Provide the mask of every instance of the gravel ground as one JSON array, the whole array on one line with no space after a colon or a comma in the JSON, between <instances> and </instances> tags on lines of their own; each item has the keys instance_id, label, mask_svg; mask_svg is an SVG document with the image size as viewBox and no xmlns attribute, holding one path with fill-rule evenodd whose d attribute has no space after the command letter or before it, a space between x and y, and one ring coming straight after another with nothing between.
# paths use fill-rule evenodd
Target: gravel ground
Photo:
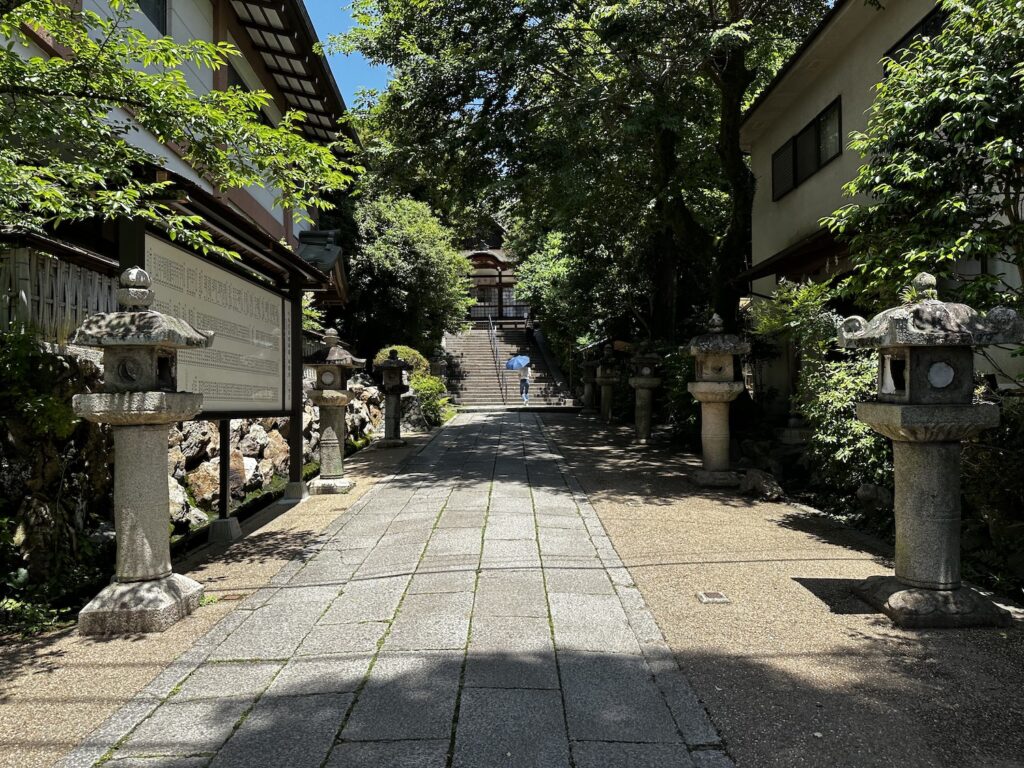
<instances>
[{"instance_id":1,"label":"gravel ground","mask_svg":"<svg viewBox=\"0 0 1024 768\"><path fill-rule=\"evenodd\" d=\"M850 594L850 586L866 576L887 573L891 567L886 545L805 509L698 489L687 482L688 473L699 466L696 459L664 446L639 448L628 445L632 430L624 426L607 428L586 417L551 415L543 419L593 503L615 547L642 592L668 642L708 710L739 768L812 766L1006 768L1024 766L1024 613L1016 610L1017 622L1010 630L901 631ZM702 605L695 596L698 591L722 591L731 601L725 605Z\"/></svg>"}]
</instances>

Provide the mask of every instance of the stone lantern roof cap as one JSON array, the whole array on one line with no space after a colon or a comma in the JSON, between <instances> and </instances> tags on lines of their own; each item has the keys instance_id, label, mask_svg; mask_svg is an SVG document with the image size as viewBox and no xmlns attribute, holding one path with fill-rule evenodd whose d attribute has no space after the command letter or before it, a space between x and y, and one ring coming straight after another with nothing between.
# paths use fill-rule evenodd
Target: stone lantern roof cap
<instances>
[{"instance_id":1,"label":"stone lantern roof cap","mask_svg":"<svg viewBox=\"0 0 1024 768\"><path fill-rule=\"evenodd\" d=\"M304 359L305 363L315 365L319 364L326 365L333 365L353 369L365 367L366 359L356 357L341 345L338 333L335 329L328 329L324 335L325 347L317 350L309 355Z\"/></svg>"},{"instance_id":2,"label":"stone lantern roof cap","mask_svg":"<svg viewBox=\"0 0 1024 768\"><path fill-rule=\"evenodd\" d=\"M199 331L186 321L149 309L154 297L149 276L145 271L139 268L129 268L122 273L117 294L123 311L95 314L86 319L72 337L71 344L98 347L133 346L147 346L167 348L203 348L211 345L214 335L214 331Z\"/></svg>"},{"instance_id":3,"label":"stone lantern roof cap","mask_svg":"<svg viewBox=\"0 0 1024 768\"><path fill-rule=\"evenodd\" d=\"M912 303L884 310L869 321L856 315L843 321L839 330L839 345L848 348L871 348L949 346L980 346L1024 341L1024 320L1014 310L1003 307L994 308L984 315L967 305L938 300L935 277L927 273L921 273L911 283L917 294L925 297Z\"/></svg>"},{"instance_id":4,"label":"stone lantern roof cap","mask_svg":"<svg viewBox=\"0 0 1024 768\"><path fill-rule=\"evenodd\" d=\"M397 350L391 349L387 358L376 366L380 369L389 369L396 368L400 370L412 370L414 366L398 356Z\"/></svg>"},{"instance_id":5,"label":"stone lantern roof cap","mask_svg":"<svg viewBox=\"0 0 1024 768\"><path fill-rule=\"evenodd\" d=\"M735 334L724 333L724 323L719 315L714 314L709 322L708 333L693 337L689 342L690 354L694 356L719 355L723 354L742 355L750 352L750 344Z\"/></svg>"}]
</instances>

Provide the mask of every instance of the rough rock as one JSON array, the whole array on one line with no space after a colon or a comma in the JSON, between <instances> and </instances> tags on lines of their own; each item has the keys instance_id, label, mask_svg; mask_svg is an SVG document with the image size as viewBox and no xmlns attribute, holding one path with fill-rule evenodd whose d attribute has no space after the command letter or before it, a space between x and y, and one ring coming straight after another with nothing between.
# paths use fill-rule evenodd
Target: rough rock
<instances>
[{"instance_id":1,"label":"rough rock","mask_svg":"<svg viewBox=\"0 0 1024 768\"><path fill-rule=\"evenodd\" d=\"M268 432L258 423L252 425L240 440L238 446L243 455L248 457L259 458L268 442Z\"/></svg>"},{"instance_id":2,"label":"rough rock","mask_svg":"<svg viewBox=\"0 0 1024 768\"><path fill-rule=\"evenodd\" d=\"M213 422L197 421L184 422L181 430L183 437L180 446L185 458L187 468L192 469L204 461L215 457L219 452L219 437Z\"/></svg>"},{"instance_id":3,"label":"rough rock","mask_svg":"<svg viewBox=\"0 0 1024 768\"><path fill-rule=\"evenodd\" d=\"M178 481L184 480L185 475L185 467L186 463L184 454L179 446L172 446L168 452L168 474Z\"/></svg>"},{"instance_id":4,"label":"rough rock","mask_svg":"<svg viewBox=\"0 0 1024 768\"><path fill-rule=\"evenodd\" d=\"M185 490L173 477L169 476L168 480L170 520L174 526L176 532L186 533L188 530L206 525L208 521L207 516L189 504Z\"/></svg>"},{"instance_id":5,"label":"rough rock","mask_svg":"<svg viewBox=\"0 0 1024 768\"><path fill-rule=\"evenodd\" d=\"M856 497L861 508L866 511L884 511L893 509L893 496L891 490L885 487L875 484L866 483L859 486L856 492Z\"/></svg>"},{"instance_id":6,"label":"rough rock","mask_svg":"<svg viewBox=\"0 0 1024 768\"><path fill-rule=\"evenodd\" d=\"M213 509L218 501L220 489L219 484L219 458L202 464L194 470L188 473L187 477L188 485L197 504L204 509Z\"/></svg>"},{"instance_id":7,"label":"rough rock","mask_svg":"<svg viewBox=\"0 0 1024 768\"><path fill-rule=\"evenodd\" d=\"M753 495L769 501L777 501L784 497L783 490L773 475L758 469L749 469L741 480L740 492L747 495Z\"/></svg>"},{"instance_id":8,"label":"rough rock","mask_svg":"<svg viewBox=\"0 0 1024 768\"><path fill-rule=\"evenodd\" d=\"M248 491L262 486L262 477L258 476L258 459L243 456L240 450L235 450L230 453L229 478L229 483L231 491L231 495L237 498L243 498ZM210 462L217 463L219 468L219 462Z\"/></svg>"},{"instance_id":9,"label":"rough rock","mask_svg":"<svg viewBox=\"0 0 1024 768\"><path fill-rule=\"evenodd\" d=\"M263 457L271 461L277 474L287 474L288 469L289 457L288 445L285 439L280 432L276 431L268 434L268 441L263 453Z\"/></svg>"},{"instance_id":10,"label":"rough rock","mask_svg":"<svg viewBox=\"0 0 1024 768\"><path fill-rule=\"evenodd\" d=\"M181 430L176 426L172 426L168 435L168 447L170 448L180 446L184 438Z\"/></svg>"},{"instance_id":11,"label":"rough rock","mask_svg":"<svg viewBox=\"0 0 1024 768\"><path fill-rule=\"evenodd\" d=\"M270 459L264 458L258 462L258 471L262 480L262 487L265 488L271 484L275 476L275 468L273 463Z\"/></svg>"},{"instance_id":12,"label":"rough rock","mask_svg":"<svg viewBox=\"0 0 1024 768\"><path fill-rule=\"evenodd\" d=\"M371 420L369 410L365 403L356 399L348 405L346 418L348 427L349 435L353 437L357 437L362 436Z\"/></svg>"}]
</instances>

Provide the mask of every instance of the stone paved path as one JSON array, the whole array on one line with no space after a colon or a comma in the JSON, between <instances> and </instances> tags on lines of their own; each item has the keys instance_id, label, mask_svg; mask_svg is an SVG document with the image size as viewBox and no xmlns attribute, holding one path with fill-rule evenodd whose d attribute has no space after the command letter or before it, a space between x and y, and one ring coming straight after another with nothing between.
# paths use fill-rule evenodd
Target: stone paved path
<instances>
[{"instance_id":1,"label":"stone paved path","mask_svg":"<svg viewBox=\"0 0 1024 768\"><path fill-rule=\"evenodd\" d=\"M351 767L467 768L524 767L725 768L731 762L585 496L531 413L460 415L397 474L373 490L274 578L272 585L253 594L65 761L64 766L91 766L102 760L108 768Z\"/></svg>"}]
</instances>

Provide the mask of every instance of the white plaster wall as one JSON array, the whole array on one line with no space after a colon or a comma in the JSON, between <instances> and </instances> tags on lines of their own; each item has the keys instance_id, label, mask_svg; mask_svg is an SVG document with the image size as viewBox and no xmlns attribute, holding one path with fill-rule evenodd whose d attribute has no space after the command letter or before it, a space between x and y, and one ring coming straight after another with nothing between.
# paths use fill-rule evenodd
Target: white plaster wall
<instances>
[{"instance_id":1,"label":"white plaster wall","mask_svg":"<svg viewBox=\"0 0 1024 768\"><path fill-rule=\"evenodd\" d=\"M201 40L213 43L213 16L212 3L207 0L168 0L170 20L169 31L170 36L180 43L185 43L191 40ZM199 68L189 64L184 64L183 69L188 84L198 94L205 94L213 89L213 71L208 68ZM142 23L148 24L149 20L140 13ZM147 34L155 33L156 29L148 29Z\"/></svg>"},{"instance_id":2,"label":"white plaster wall","mask_svg":"<svg viewBox=\"0 0 1024 768\"><path fill-rule=\"evenodd\" d=\"M251 186L247 190L261 206L271 213L276 222L285 223L285 214L283 210L275 207L274 201L278 191L268 187ZM243 55L231 58L231 64L247 87L252 90L266 90L266 86L257 75L254 69ZM272 102L266 107L265 111L273 123L277 124L282 115L276 104ZM237 41L229 33L226 39L237 47Z\"/></svg>"},{"instance_id":3,"label":"white plaster wall","mask_svg":"<svg viewBox=\"0 0 1024 768\"><path fill-rule=\"evenodd\" d=\"M935 6L934 0L887 0L884 10L875 9L859 0L848 0L847 5L749 121L744 132L757 185L753 209L753 244L752 261L755 265L817 231L819 220L850 201L842 196L842 186L853 178L862 162L858 154L848 148L849 133L866 128L867 112L874 98L873 88L882 78L881 57ZM841 127L844 138L843 153L778 201L772 201L771 157L773 153L839 96L842 100Z\"/></svg>"}]
</instances>

